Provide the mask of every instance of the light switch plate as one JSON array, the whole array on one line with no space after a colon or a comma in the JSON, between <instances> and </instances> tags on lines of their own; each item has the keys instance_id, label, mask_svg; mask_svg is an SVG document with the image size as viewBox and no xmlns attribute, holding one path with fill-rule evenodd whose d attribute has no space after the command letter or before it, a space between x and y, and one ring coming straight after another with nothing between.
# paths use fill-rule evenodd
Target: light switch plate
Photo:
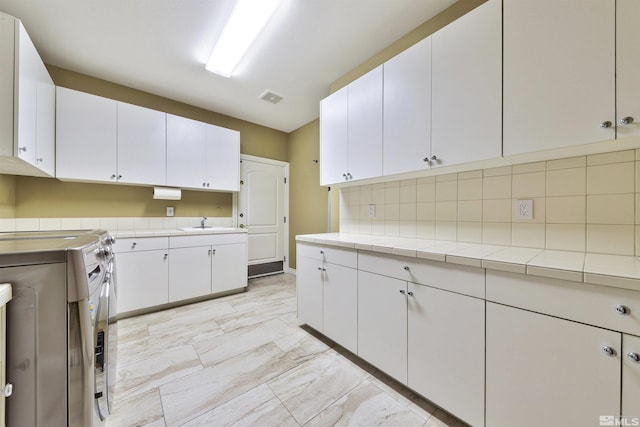
<instances>
[{"instance_id":1,"label":"light switch plate","mask_svg":"<svg viewBox=\"0 0 640 427\"><path fill-rule=\"evenodd\" d=\"M523 199L521 200L517 200L516 205L516 218L523 220L533 220L533 200L529 199Z\"/></svg>"},{"instance_id":2,"label":"light switch plate","mask_svg":"<svg viewBox=\"0 0 640 427\"><path fill-rule=\"evenodd\" d=\"M169 217L173 217L174 215L174 207L166 207L166 216Z\"/></svg>"},{"instance_id":3,"label":"light switch plate","mask_svg":"<svg viewBox=\"0 0 640 427\"><path fill-rule=\"evenodd\" d=\"M371 218L375 218L375 204L369 204L368 207L368 217Z\"/></svg>"}]
</instances>

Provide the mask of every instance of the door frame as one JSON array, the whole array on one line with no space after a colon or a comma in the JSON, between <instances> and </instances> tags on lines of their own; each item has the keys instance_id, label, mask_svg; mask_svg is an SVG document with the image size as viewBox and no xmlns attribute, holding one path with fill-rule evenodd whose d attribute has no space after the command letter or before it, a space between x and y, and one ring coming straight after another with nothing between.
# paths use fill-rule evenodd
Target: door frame
<instances>
[{"instance_id":1,"label":"door frame","mask_svg":"<svg viewBox=\"0 0 640 427\"><path fill-rule=\"evenodd\" d=\"M290 182L289 175L289 163L282 161L254 156L245 154L241 154L240 161L247 160L259 163L263 163L271 165L284 167L285 177L286 181L284 189L284 214L287 219L286 223L284 224L283 249L284 257L283 268L285 272L290 273L295 272L289 268L289 227L290 223L289 206L289 186ZM232 192L232 223L233 227L238 227L238 198L239 192ZM243 174L240 171L240 180Z\"/></svg>"}]
</instances>

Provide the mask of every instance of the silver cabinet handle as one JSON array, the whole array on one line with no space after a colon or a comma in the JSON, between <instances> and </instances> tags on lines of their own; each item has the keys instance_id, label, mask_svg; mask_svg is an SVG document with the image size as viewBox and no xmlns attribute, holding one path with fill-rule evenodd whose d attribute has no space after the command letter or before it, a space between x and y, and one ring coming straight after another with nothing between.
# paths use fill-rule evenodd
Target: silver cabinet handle
<instances>
[{"instance_id":1,"label":"silver cabinet handle","mask_svg":"<svg viewBox=\"0 0 640 427\"><path fill-rule=\"evenodd\" d=\"M210 187L210 183L207 183L207 187Z\"/></svg>"},{"instance_id":2,"label":"silver cabinet handle","mask_svg":"<svg viewBox=\"0 0 640 427\"><path fill-rule=\"evenodd\" d=\"M406 293L405 290L402 289L398 291L400 292L400 293L404 295Z\"/></svg>"},{"instance_id":3,"label":"silver cabinet handle","mask_svg":"<svg viewBox=\"0 0 640 427\"><path fill-rule=\"evenodd\" d=\"M634 118L629 116L622 118L619 123L623 126L626 125L632 124L634 122Z\"/></svg>"},{"instance_id":4,"label":"silver cabinet handle","mask_svg":"<svg viewBox=\"0 0 640 427\"><path fill-rule=\"evenodd\" d=\"M208 251L208 255L212 255L212 251L210 248Z\"/></svg>"},{"instance_id":5,"label":"silver cabinet handle","mask_svg":"<svg viewBox=\"0 0 640 427\"><path fill-rule=\"evenodd\" d=\"M600 124L601 129L602 128L610 128L612 126L612 122L610 121L605 121Z\"/></svg>"},{"instance_id":6,"label":"silver cabinet handle","mask_svg":"<svg viewBox=\"0 0 640 427\"><path fill-rule=\"evenodd\" d=\"M410 267L407 265L406 265L402 268L406 271L410 271Z\"/></svg>"},{"instance_id":7,"label":"silver cabinet handle","mask_svg":"<svg viewBox=\"0 0 640 427\"><path fill-rule=\"evenodd\" d=\"M168 258L168 254L166 252L163 257L163 259L167 260L166 259Z\"/></svg>"},{"instance_id":8,"label":"silver cabinet handle","mask_svg":"<svg viewBox=\"0 0 640 427\"><path fill-rule=\"evenodd\" d=\"M206 187L206 183L204 181L202 184L202 187Z\"/></svg>"},{"instance_id":9,"label":"silver cabinet handle","mask_svg":"<svg viewBox=\"0 0 640 427\"><path fill-rule=\"evenodd\" d=\"M113 173L110 178L113 179L117 178L116 177L115 173L114 175Z\"/></svg>"},{"instance_id":10,"label":"silver cabinet handle","mask_svg":"<svg viewBox=\"0 0 640 427\"><path fill-rule=\"evenodd\" d=\"M617 305L616 308L615 308L618 313L622 315L626 315L630 313L630 311L628 307L624 305Z\"/></svg>"},{"instance_id":11,"label":"silver cabinet handle","mask_svg":"<svg viewBox=\"0 0 640 427\"><path fill-rule=\"evenodd\" d=\"M438 159L436 155L432 155L431 158L432 161L437 161Z\"/></svg>"},{"instance_id":12,"label":"silver cabinet handle","mask_svg":"<svg viewBox=\"0 0 640 427\"><path fill-rule=\"evenodd\" d=\"M424 157L423 160L423 162L430 163L430 161L429 157Z\"/></svg>"},{"instance_id":13,"label":"silver cabinet handle","mask_svg":"<svg viewBox=\"0 0 640 427\"><path fill-rule=\"evenodd\" d=\"M11 383L7 383L2 389L2 393L4 396L5 397L10 397L13 393L13 384Z\"/></svg>"},{"instance_id":14,"label":"silver cabinet handle","mask_svg":"<svg viewBox=\"0 0 640 427\"><path fill-rule=\"evenodd\" d=\"M137 242L133 242L131 246L133 247L131 248L135 248L137 246Z\"/></svg>"},{"instance_id":15,"label":"silver cabinet handle","mask_svg":"<svg viewBox=\"0 0 640 427\"><path fill-rule=\"evenodd\" d=\"M122 175L118 175L117 178L118 180L122 178Z\"/></svg>"},{"instance_id":16,"label":"silver cabinet handle","mask_svg":"<svg viewBox=\"0 0 640 427\"><path fill-rule=\"evenodd\" d=\"M640 363L640 355L637 353L633 352L629 352L627 355L628 358L633 361L637 363Z\"/></svg>"},{"instance_id":17,"label":"silver cabinet handle","mask_svg":"<svg viewBox=\"0 0 640 427\"><path fill-rule=\"evenodd\" d=\"M348 174L344 173L342 175L345 180L347 179L347 175Z\"/></svg>"},{"instance_id":18,"label":"silver cabinet handle","mask_svg":"<svg viewBox=\"0 0 640 427\"><path fill-rule=\"evenodd\" d=\"M323 255L326 253L322 250L320 250L320 254Z\"/></svg>"},{"instance_id":19,"label":"silver cabinet handle","mask_svg":"<svg viewBox=\"0 0 640 427\"><path fill-rule=\"evenodd\" d=\"M612 347L606 346L605 345L602 349L603 352L607 355L611 357L613 357L616 355L616 351Z\"/></svg>"},{"instance_id":20,"label":"silver cabinet handle","mask_svg":"<svg viewBox=\"0 0 640 427\"><path fill-rule=\"evenodd\" d=\"M410 296L414 296L414 293L412 291L408 291L407 294Z\"/></svg>"},{"instance_id":21,"label":"silver cabinet handle","mask_svg":"<svg viewBox=\"0 0 640 427\"><path fill-rule=\"evenodd\" d=\"M19 147L19 152L27 152L27 147Z\"/></svg>"},{"instance_id":22,"label":"silver cabinet handle","mask_svg":"<svg viewBox=\"0 0 640 427\"><path fill-rule=\"evenodd\" d=\"M43 158L41 156L40 158L36 158L36 162L40 162L39 163L43 162Z\"/></svg>"},{"instance_id":23,"label":"silver cabinet handle","mask_svg":"<svg viewBox=\"0 0 640 427\"><path fill-rule=\"evenodd\" d=\"M349 179L353 179L352 175L349 173L347 173L348 180Z\"/></svg>"}]
</instances>

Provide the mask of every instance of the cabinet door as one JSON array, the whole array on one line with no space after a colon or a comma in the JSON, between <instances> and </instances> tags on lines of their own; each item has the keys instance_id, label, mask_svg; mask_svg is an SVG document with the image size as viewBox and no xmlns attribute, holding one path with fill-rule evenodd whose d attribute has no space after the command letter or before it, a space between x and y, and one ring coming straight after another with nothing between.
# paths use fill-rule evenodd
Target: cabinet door
<instances>
[{"instance_id":1,"label":"cabinet door","mask_svg":"<svg viewBox=\"0 0 640 427\"><path fill-rule=\"evenodd\" d=\"M581 426L594 425L601 415L618 415L620 410L621 334L603 329L510 307L487 302L486 337L486 426ZM612 357L603 352L603 346L610 346L617 353Z\"/></svg>"},{"instance_id":2,"label":"cabinet door","mask_svg":"<svg viewBox=\"0 0 640 427\"><path fill-rule=\"evenodd\" d=\"M638 21L640 14L640 3L636 0L617 0L616 5L616 47L617 51L616 56L617 129L617 138L640 135L640 104L637 100L640 96L640 81L638 77L640 70L640 32ZM620 121L626 117L633 117L633 123L623 125Z\"/></svg>"},{"instance_id":3,"label":"cabinet door","mask_svg":"<svg viewBox=\"0 0 640 427\"><path fill-rule=\"evenodd\" d=\"M348 109L348 87L344 87L321 101L320 106L320 185L329 185L345 181L348 168L348 123L347 119Z\"/></svg>"},{"instance_id":4,"label":"cabinet door","mask_svg":"<svg viewBox=\"0 0 640 427\"><path fill-rule=\"evenodd\" d=\"M358 270L334 264L325 264L323 294L323 333L327 336L353 353L357 354L357 342L358 338L357 319L358 306L357 271Z\"/></svg>"},{"instance_id":5,"label":"cabinet door","mask_svg":"<svg viewBox=\"0 0 640 427\"><path fill-rule=\"evenodd\" d=\"M382 176L382 127L383 67L379 66L356 80L348 86L348 175L349 179L363 179Z\"/></svg>"},{"instance_id":6,"label":"cabinet door","mask_svg":"<svg viewBox=\"0 0 640 427\"><path fill-rule=\"evenodd\" d=\"M432 35L432 120L431 155L436 157L431 166L454 164L501 157L502 152L502 92L502 0L490 0Z\"/></svg>"},{"instance_id":7,"label":"cabinet door","mask_svg":"<svg viewBox=\"0 0 640 427\"><path fill-rule=\"evenodd\" d=\"M596 0L538 0L534 1L504 0L504 64L503 139L505 156L590 143L615 138L615 127L601 128L600 124L606 121L615 122L615 2Z\"/></svg>"},{"instance_id":8,"label":"cabinet door","mask_svg":"<svg viewBox=\"0 0 640 427\"><path fill-rule=\"evenodd\" d=\"M101 97L64 88L57 87L56 96L56 178L109 182L116 182L116 132L117 112L116 101Z\"/></svg>"},{"instance_id":9,"label":"cabinet door","mask_svg":"<svg viewBox=\"0 0 640 427\"><path fill-rule=\"evenodd\" d=\"M297 315L299 320L305 323L318 331L323 332L323 278L321 269L323 264L320 261L305 257L298 257L296 269L297 299Z\"/></svg>"},{"instance_id":10,"label":"cabinet door","mask_svg":"<svg viewBox=\"0 0 640 427\"><path fill-rule=\"evenodd\" d=\"M215 293L247 287L248 271L247 246L244 242L237 244L219 245L213 247L212 252L211 265L212 271L211 288L210 293Z\"/></svg>"},{"instance_id":11,"label":"cabinet door","mask_svg":"<svg viewBox=\"0 0 640 427\"><path fill-rule=\"evenodd\" d=\"M200 246L202 247L179 248L169 250L169 302L173 302L201 296L210 294L211 290L211 250L209 246Z\"/></svg>"},{"instance_id":12,"label":"cabinet door","mask_svg":"<svg viewBox=\"0 0 640 427\"><path fill-rule=\"evenodd\" d=\"M167 114L167 185L181 187L206 189L206 140L207 124L182 117Z\"/></svg>"},{"instance_id":13,"label":"cabinet door","mask_svg":"<svg viewBox=\"0 0 640 427\"><path fill-rule=\"evenodd\" d=\"M484 424L484 399L485 335L484 322L485 304L484 300L420 285L409 283L408 290L408 385L414 390L471 425L480 426Z\"/></svg>"},{"instance_id":14,"label":"cabinet door","mask_svg":"<svg viewBox=\"0 0 640 427\"><path fill-rule=\"evenodd\" d=\"M358 271L358 355L402 383L407 385L407 305L406 292L407 282L362 271Z\"/></svg>"},{"instance_id":15,"label":"cabinet door","mask_svg":"<svg viewBox=\"0 0 640 427\"><path fill-rule=\"evenodd\" d=\"M164 185L166 181L166 113L145 108L134 105L117 102L117 144L118 170L119 182L141 184Z\"/></svg>"},{"instance_id":16,"label":"cabinet door","mask_svg":"<svg viewBox=\"0 0 640 427\"><path fill-rule=\"evenodd\" d=\"M206 135L206 167L207 173L206 180L207 188L228 191L239 191L240 171L240 132L212 125L208 125Z\"/></svg>"},{"instance_id":17,"label":"cabinet door","mask_svg":"<svg viewBox=\"0 0 640 427\"><path fill-rule=\"evenodd\" d=\"M623 360L622 365L622 416L638 416L640 413L640 362L636 360L640 354L640 337L625 334L623 335L622 356Z\"/></svg>"},{"instance_id":18,"label":"cabinet door","mask_svg":"<svg viewBox=\"0 0 640 427\"><path fill-rule=\"evenodd\" d=\"M116 253L116 265L118 300L118 314L168 303L168 269L167 250L156 250L152 251Z\"/></svg>"},{"instance_id":19,"label":"cabinet door","mask_svg":"<svg viewBox=\"0 0 640 427\"><path fill-rule=\"evenodd\" d=\"M428 159L430 154L431 126L431 61L432 38L428 37L392 58L384 64L384 98L383 133L383 175L388 175L419 170L429 167Z\"/></svg>"},{"instance_id":20,"label":"cabinet door","mask_svg":"<svg viewBox=\"0 0 640 427\"><path fill-rule=\"evenodd\" d=\"M37 52L22 23L18 23L18 46L17 59L18 63L17 70L17 92L14 96L17 98L17 109L18 157L32 165L36 165L36 140L37 106L38 67L41 60Z\"/></svg>"},{"instance_id":21,"label":"cabinet door","mask_svg":"<svg viewBox=\"0 0 640 427\"><path fill-rule=\"evenodd\" d=\"M36 166L51 176L55 176L55 157L56 101L56 89L44 65L45 64L41 64L41 72L37 87L37 112L36 135Z\"/></svg>"}]
</instances>

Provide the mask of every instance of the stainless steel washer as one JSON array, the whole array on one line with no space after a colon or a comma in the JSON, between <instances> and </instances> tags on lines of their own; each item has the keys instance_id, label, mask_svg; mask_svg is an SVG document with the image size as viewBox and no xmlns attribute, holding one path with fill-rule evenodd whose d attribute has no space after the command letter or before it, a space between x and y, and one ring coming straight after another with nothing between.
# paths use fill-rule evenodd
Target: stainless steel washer
<instances>
[{"instance_id":1,"label":"stainless steel washer","mask_svg":"<svg viewBox=\"0 0 640 427\"><path fill-rule=\"evenodd\" d=\"M13 283L14 299L7 306L7 380L13 384L14 393L7 401L7 423L11 426L102 426L108 413L109 399L109 326L110 262L101 237L105 232L72 232L0 234L0 280Z\"/></svg>"}]
</instances>

